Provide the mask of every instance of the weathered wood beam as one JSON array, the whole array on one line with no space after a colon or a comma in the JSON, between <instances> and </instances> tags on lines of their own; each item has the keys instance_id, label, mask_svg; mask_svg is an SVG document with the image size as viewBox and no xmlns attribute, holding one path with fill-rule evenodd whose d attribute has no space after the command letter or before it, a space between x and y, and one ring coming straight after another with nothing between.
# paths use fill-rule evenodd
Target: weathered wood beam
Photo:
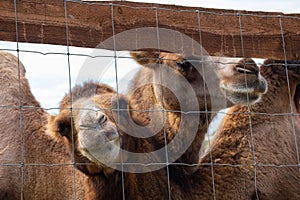
<instances>
[{"instance_id":1,"label":"weathered wood beam","mask_svg":"<svg viewBox=\"0 0 300 200\"><path fill-rule=\"evenodd\" d=\"M202 46L211 55L220 55L237 57L284 58L283 37L285 46L285 51L287 59L298 59L300 54L300 14L291 14L227 10L223 10L144 3L137 3L122 1L115 1L91 3L70 1L65 3L61 0L17 0L16 6L18 38L16 36L16 22L14 0L0 0L0 40L36 43L67 45L66 32L68 28L68 44L72 46L89 47L93 48L109 38L116 34L133 29L139 30L144 27L155 27L171 29L185 34L198 42L201 40ZM135 37L130 36L122 38L122 33L116 46L111 40L105 43L101 48L121 50L129 50L141 48L147 37L139 35ZM171 37L162 37L159 42L175 46L180 50L184 48L178 37L169 35ZM154 45L158 41L149 41ZM66 3L66 14L64 5Z\"/></svg>"}]
</instances>

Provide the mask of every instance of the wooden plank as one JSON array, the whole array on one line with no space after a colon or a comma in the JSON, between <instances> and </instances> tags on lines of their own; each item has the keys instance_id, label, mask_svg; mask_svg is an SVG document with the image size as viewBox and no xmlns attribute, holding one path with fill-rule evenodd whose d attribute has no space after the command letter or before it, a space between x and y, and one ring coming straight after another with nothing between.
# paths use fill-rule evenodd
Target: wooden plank
<instances>
[{"instance_id":1,"label":"wooden plank","mask_svg":"<svg viewBox=\"0 0 300 200\"><path fill-rule=\"evenodd\" d=\"M129 30L148 27L156 27L174 30L187 35L196 41L201 43L205 50L211 55L218 55L240 57L277 58L284 58L282 31L284 36L286 55L288 59L299 59L300 51L300 14L291 14L224 10L156 4L126 2L128 1L112 1L92 3L80 2L66 2L66 16L63 0L17 0L17 13L18 41L23 42L66 45L66 17L67 15L68 39L68 45L94 48L102 42L113 36L113 34L123 33ZM8 0L0 0L0 40L9 41L16 41L16 23L14 1ZM101 47L112 50L130 50L141 47L146 38L142 36L138 38L130 37L120 38L115 48L112 40ZM183 49L184 44L180 43L180 38L171 37L159 41L160 42L175 46L178 50Z\"/></svg>"}]
</instances>

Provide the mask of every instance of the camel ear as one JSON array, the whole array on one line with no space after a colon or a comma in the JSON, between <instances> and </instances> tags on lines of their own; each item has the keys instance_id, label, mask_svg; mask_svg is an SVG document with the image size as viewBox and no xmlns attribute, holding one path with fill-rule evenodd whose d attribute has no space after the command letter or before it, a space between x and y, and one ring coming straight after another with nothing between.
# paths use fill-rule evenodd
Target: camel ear
<instances>
[{"instance_id":1,"label":"camel ear","mask_svg":"<svg viewBox=\"0 0 300 200\"><path fill-rule=\"evenodd\" d=\"M155 51L132 51L134 52L130 52L130 54L136 62L140 64L141 65L145 65L145 66L149 64L154 64L159 63L159 52Z\"/></svg>"},{"instance_id":2,"label":"camel ear","mask_svg":"<svg viewBox=\"0 0 300 200\"><path fill-rule=\"evenodd\" d=\"M60 134L59 135L68 137L70 135L71 129L71 120L69 114L63 112L62 110L63 114L61 114L61 113L56 116L52 116L49 118L49 122L48 129L52 134L50 135L55 135Z\"/></svg>"},{"instance_id":3,"label":"camel ear","mask_svg":"<svg viewBox=\"0 0 300 200\"><path fill-rule=\"evenodd\" d=\"M57 130L57 126L55 120L56 122L56 116L52 116L52 115L48 117L48 124L47 124L45 133L50 136L50 137L56 141L56 140L60 140L61 138L61 137Z\"/></svg>"}]
</instances>

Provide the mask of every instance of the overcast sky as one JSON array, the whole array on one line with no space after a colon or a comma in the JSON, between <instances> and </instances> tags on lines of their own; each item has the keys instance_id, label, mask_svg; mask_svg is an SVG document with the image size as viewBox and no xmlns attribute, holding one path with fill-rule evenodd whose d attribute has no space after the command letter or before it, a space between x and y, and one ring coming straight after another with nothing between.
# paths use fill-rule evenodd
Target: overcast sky
<instances>
[{"instance_id":1,"label":"overcast sky","mask_svg":"<svg viewBox=\"0 0 300 200\"><path fill-rule=\"evenodd\" d=\"M47 109L52 108L57 108L59 102L69 90L69 85L73 86L88 80L94 80L111 85L116 88L116 76L115 63L113 58L104 58L107 56L112 56L114 52L105 50L96 50L87 48L71 47L69 48L70 54L77 54L69 56L69 62L66 54L68 49L64 46L19 43L19 56L20 60L24 65L26 69L26 77L30 84L31 89L36 99L40 102L42 107ZM125 93L126 88L128 82L132 77L140 66L129 58L130 56L128 52L118 52L118 56L125 57L116 59L117 66L123 66L121 67L117 67L117 73L119 89L120 93ZM0 41L0 49L16 49L16 43ZM85 55L90 55L105 56L103 57L95 58L91 58ZM58 109L49 110L50 113L57 113ZM17 56L16 51L7 51L9 52ZM69 64L70 66L70 77L69 74Z\"/></svg>"},{"instance_id":2,"label":"overcast sky","mask_svg":"<svg viewBox=\"0 0 300 200\"><path fill-rule=\"evenodd\" d=\"M214 8L225 9L246 10L251 11L265 11L274 12L295 13L299 13L300 5L300 1L298 0L290 0L286 1L282 0L248 0L250 1L242 0L151 0L151 2L156 3L171 4L198 7ZM144 2L146 1L140 0L133 0L131 1L140 2Z\"/></svg>"},{"instance_id":3,"label":"overcast sky","mask_svg":"<svg viewBox=\"0 0 300 200\"><path fill-rule=\"evenodd\" d=\"M67 56L54 54L44 55L37 53L28 53L20 52L20 60L25 66L27 79L29 80L31 88L35 96L44 108L52 108L57 107L59 102L69 89L69 84L68 61ZM300 0L292 0L288 1L276 0L266 0L262 1L254 0L250 1L230 0L223 1L219 0L187 0L181 1L175 0L166 0L162 1L154 0L150 2L156 3L173 4L200 7L220 8L229 9L264 11L272 11L288 13L299 13L300 5ZM21 50L34 51L39 51L45 53L66 53L68 48L61 46L33 44L21 44L20 42L19 47ZM71 82L73 87L74 83L79 83L83 79L78 78L78 74L87 59L85 56L70 56ZM130 59L118 59L117 67L122 65L122 68L118 68L118 78L126 76L126 80L131 77L139 66ZM116 78L114 68L114 63L106 64L106 75L101 75L101 81L115 86ZM70 53L86 54L87 55L94 51L93 49L89 49L70 47ZM0 41L0 49L7 49L16 50L16 43ZM111 52L103 51L98 54L105 55L111 54ZM130 55L126 52L122 52L119 54L126 57ZM56 113L56 110L50 110L50 113ZM133 1L143 2L139 0L135 0ZM120 85L122 86L126 85L125 83ZM16 55L15 51L11 52ZM126 70L124 66L127 66Z\"/></svg>"}]
</instances>

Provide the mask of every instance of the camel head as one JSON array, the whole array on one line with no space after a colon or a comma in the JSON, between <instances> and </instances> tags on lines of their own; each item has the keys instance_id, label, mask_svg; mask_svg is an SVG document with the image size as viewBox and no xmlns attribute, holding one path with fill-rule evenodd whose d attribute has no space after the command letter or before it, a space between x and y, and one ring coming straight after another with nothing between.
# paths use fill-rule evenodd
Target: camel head
<instances>
[{"instance_id":1,"label":"camel head","mask_svg":"<svg viewBox=\"0 0 300 200\"><path fill-rule=\"evenodd\" d=\"M112 165L117 162L118 162L121 143L120 134L114 119L114 115L112 112L112 108L117 108L125 103L127 107L127 101L113 93L107 93L105 94L100 94L87 98L81 98L73 102L72 109L60 109L60 113L55 116L52 116L49 121L48 132L50 132L51 136L57 139L63 139L72 153L74 149L74 158L78 169L88 175L93 175L104 172L106 175L114 171Z\"/></svg>"},{"instance_id":2,"label":"camel head","mask_svg":"<svg viewBox=\"0 0 300 200\"><path fill-rule=\"evenodd\" d=\"M300 60L281 60L267 59L261 67L260 70L262 75L268 80L268 84L270 89L274 90L280 86L280 90L285 92L284 96L276 96L281 99L287 99L285 104L289 106L289 102L290 102L289 98L291 98L292 103L298 113L300 113ZM271 91L274 93L279 93L276 91Z\"/></svg>"},{"instance_id":3,"label":"camel head","mask_svg":"<svg viewBox=\"0 0 300 200\"><path fill-rule=\"evenodd\" d=\"M148 81L153 85L153 90L157 100L163 104L164 108L170 110L180 110L184 109L191 110L197 110L205 108L205 102L209 107L210 99L208 95L204 94L204 89L205 85L201 74L191 62L188 58L181 54L165 52L151 51L135 51L130 53L134 60L145 68L144 74L151 73L154 75L148 76L154 79ZM190 97L195 97L197 98L199 105L194 105L196 104L190 102Z\"/></svg>"},{"instance_id":4,"label":"camel head","mask_svg":"<svg viewBox=\"0 0 300 200\"><path fill-rule=\"evenodd\" d=\"M265 79L260 73L258 67L255 62L251 59L239 59L237 63L234 59L230 59L222 58L218 64L217 73L220 78L220 87L222 91L225 95L227 99L229 99L232 103L237 104L246 104L250 103L250 104L258 102L263 94L267 92L267 83ZM224 67L221 66L224 65Z\"/></svg>"}]
</instances>

